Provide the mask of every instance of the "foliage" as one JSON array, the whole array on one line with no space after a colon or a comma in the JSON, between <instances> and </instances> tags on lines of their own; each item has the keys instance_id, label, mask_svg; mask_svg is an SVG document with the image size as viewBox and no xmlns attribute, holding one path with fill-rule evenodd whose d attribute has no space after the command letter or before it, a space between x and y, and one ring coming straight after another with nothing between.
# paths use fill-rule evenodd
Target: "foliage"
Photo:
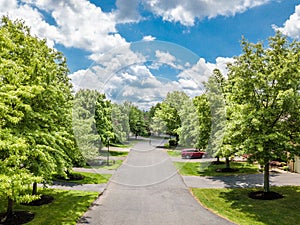
<instances>
[{"instance_id":1,"label":"foliage","mask_svg":"<svg viewBox=\"0 0 300 225\"><path fill-rule=\"evenodd\" d=\"M185 101L178 112L181 121L181 125L177 130L179 137L179 144L180 146L191 147L196 147L197 144L199 140L199 134L200 136L199 129L199 118L197 110L192 100L188 99L189 100L185 100Z\"/></svg>"},{"instance_id":2,"label":"foliage","mask_svg":"<svg viewBox=\"0 0 300 225\"><path fill-rule=\"evenodd\" d=\"M130 132L129 117L130 110L126 105L124 102L122 105L114 104L112 104L112 117L113 129L115 136L117 144L118 143L128 140Z\"/></svg>"},{"instance_id":3,"label":"foliage","mask_svg":"<svg viewBox=\"0 0 300 225\"><path fill-rule=\"evenodd\" d=\"M300 199L300 187L295 187L290 186L286 187L272 187L272 190L282 194L286 197L282 199L270 201L255 200L248 197L248 193L251 191L257 191L258 189L239 188L229 189L203 189L191 188L194 195L205 207L237 224L250 225L265 225L263 224L274 225L280 224L284 225L293 224L298 224L300 219L300 215L297 213L298 211Z\"/></svg>"},{"instance_id":4,"label":"foliage","mask_svg":"<svg viewBox=\"0 0 300 225\"><path fill-rule=\"evenodd\" d=\"M211 116L211 107L206 94L201 94L203 95L198 96L193 99L193 102L195 106L197 111L198 125L197 130L198 128L198 139L196 144L195 145L196 148L205 150L207 148L211 132L212 119Z\"/></svg>"},{"instance_id":5,"label":"foliage","mask_svg":"<svg viewBox=\"0 0 300 225\"><path fill-rule=\"evenodd\" d=\"M105 94L99 94L97 98L96 105L95 114L96 128L99 135L100 136L101 146L102 147L103 145L106 146L109 144L110 139L115 140L115 135L113 131L113 127L111 115L112 115L112 105L110 101L105 99L106 98Z\"/></svg>"},{"instance_id":6,"label":"foliage","mask_svg":"<svg viewBox=\"0 0 300 225\"><path fill-rule=\"evenodd\" d=\"M130 130L136 137L140 135L141 136L146 136L148 135L148 131L146 125L145 112L144 112L137 107L130 103L128 103L130 107L129 118L129 122Z\"/></svg>"},{"instance_id":7,"label":"foliage","mask_svg":"<svg viewBox=\"0 0 300 225\"><path fill-rule=\"evenodd\" d=\"M30 222L26 224L30 225L41 225L56 224L75 225L79 219L88 209L91 205L96 199L100 193L95 192L79 191L69 191L55 190L47 189L39 192L39 194L48 195L53 196L55 200L50 204L40 207L32 206L16 205L16 210L30 211L34 213L35 215L34 219ZM4 202L0 200L0 211L4 211Z\"/></svg>"},{"instance_id":8,"label":"foliage","mask_svg":"<svg viewBox=\"0 0 300 225\"><path fill-rule=\"evenodd\" d=\"M161 133L163 132L170 135L175 136L178 141L179 137L179 132L178 128L182 127L181 126L181 119L179 113L186 101L189 101L189 97L183 92L178 91L174 91L167 94L166 98L164 100L160 105L155 111L151 128L153 131Z\"/></svg>"},{"instance_id":9,"label":"foliage","mask_svg":"<svg viewBox=\"0 0 300 225\"><path fill-rule=\"evenodd\" d=\"M222 79L219 79L221 75L218 70L215 70L212 76L210 76L208 80L205 84L206 92L205 94L208 101L208 104L203 100L203 104L207 104L204 107L210 106L211 125L210 132L210 136L207 147L206 152L210 155L215 157L220 155L220 150L223 143L223 138L225 130L226 121L225 106L225 101L221 84ZM208 120L204 117L202 117L204 112L202 112L201 118L208 124ZM203 126L205 127L201 128L206 132L208 131L208 127ZM203 123L200 123L200 127L204 125Z\"/></svg>"},{"instance_id":10,"label":"foliage","mask_svg":"<svg viewBox=\"0 0 300 225\"><path fill-rule=\"evenodd\" d=\"M0 45L1 49L0 58L0 136L0 151L1 169L0 174L3 181L0 186L0 192L11 200L21 200L24 193L22 185L31 183L37 181L42 177L46 180L50 179L51 172L63 173L75 163L80 163L82 159L80 154L75 145L71 124L71 107L72 102L71 85L67 76L68 71L65 59L60 52L55 51L47 46L45 40L40 40L30 35L30 29L24 25L21 21L12 22L7 17L3 17L0 29Z\"/></svg>"},{"instance_id":11,"label":"foliage","mask_svg":"<svg viewBox=\"0 0 300 225\"><path fill-rule=\"evenodd\" d=\"M274 37L270 37L267 48L262 43L252 44L243 39L242 42L243 54L235 59L235 61L229 68L227 93L228 109L227 114L230 119L227 125L228 134L227 143L233 151L239 150L244 153L252 155L252 159L257 160L260 164L264 166L264 188L265 192L269 192L269 164L271 160L279 158L289 153L291 156L300 154L299 136L300 108L300 97L299 93L300 77L300 44L297 42L289 42L288 38L277 32Z\"/></svg>"},{"instance_id":12,"label":"foliage","mask_svg":"<svg viewBox=\"0 0 300 225\"><path fill-rule=\"evenodd\" d=\"M75 95L73 107L73 128L76 139L77 144L81 152L86 159L92 159L98 155L99 143L100 138L96 128L95 115L95 107L97 99L100 94L97 90L79 90Z\"/></svg>"}]
</instances>

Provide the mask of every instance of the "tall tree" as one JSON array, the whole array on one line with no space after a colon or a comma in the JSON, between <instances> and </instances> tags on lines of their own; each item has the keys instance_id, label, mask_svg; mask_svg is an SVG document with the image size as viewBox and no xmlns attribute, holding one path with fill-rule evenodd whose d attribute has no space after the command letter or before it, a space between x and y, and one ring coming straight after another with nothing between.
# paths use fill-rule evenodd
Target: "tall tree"
<instances>
[{"instance_id":1,"label":"tall tree","mask_svg":"<svg viewBox=\"0 0 300 225\"><path fill-rule=\"evenodd\" d=\"M289 42L287 38L280 33L276 33L276 35L269 38L268 46L264 47L263 43L250 43L243 39L242 44L243 54L235 59L235 62L229 66L229 73L228 78L229 82L228 99L231 111L231 119L236 123L231 123L232 129L232 141L231 145L238 149L242 149L243 152L249 154L264 167L264 192L270 192L269 179L269 164L271 160L285 156L289 153L291 156L300 154L299 135L300 128L299 124L300 120L300 98L299 94L300 80L300 43L295 41Z\"/></svg>"},{"instance_id":2,"label":"tall tree","mask_svg":"<svg viewBox=\"0 0 300 225\"><path fill-rule=\"evenodd\" d=\"M225 101L223 92L224 88L223 89L220 83L224 81L221 77L221 75L218 70L214 70L214 73L210 76L208 80L205 84L206 92L206 96L209 103L210 108L211 120L211 129L210 136L207 149L208 154L218 158L222 156L220 150L223 143L224 131L225 133L226 118Z\"/></svg>"},{"instance_id":3,"label":"tall tree","mask_svg":"<svg viewBox=\"0 0 300 225\"><path fill-rule=\"evenodd\" d=\"M168 134L176 137L177 141L179 140L179 130L178 130L181 126L181 119L179 113L179 112L182 108L183 105L188 101L189 101L189 97L183 92L178 91L174 91L167 94L166 98L164 100L161 104L159 109L155 111L155 116L154 114L153 120L156 121L156 125L161 124L159 125L165 126L167 135ZM161 127L161 130L164 130L164 127Z\"/></svg>"},{"instance_id":4,"label":"tall tree","mask_svg":"<svg viewBox=\"0 0 300 225\"><path fill-rule=\"evenodd\" d=\"M203 95L198 96L193 99L193 102L197 110L198 125L197 130L198 128L198 139L196 144L196 148L201 149L205 149L207 148L210 137L212 121L211 123L211 107L206 94L201 94Z\"/></svg>"},{"instance_id":5,"label":"tall tree","mask_svg":"<svg viewBox=\"0 0 300 225\"><path fill-rule=\"evenodd\" d=\"M100 94L97 98L96 106L95 110L95 114L96 128L98 133L100 137L101 144L100 149L104 144L104 146L108 145L109 141L114 139L115 135L113 130L112 115L112 104L110 100L106 100L106 98L105 94Z\"/></svg>"},{"instance_id":6,"label":"tall tree","mask_svg":"<svg viewBox=\"0 0 300 225\"><path fill-rule=\"evenodd\" d=\"M199 140L199 119L198 115L197 110L192 100L187 100L189 101L185 101L178 113L180 117L181 121L181 125L178 129L179 141L179 145L189 147L196 147Z\"/></svg>"},{"instance_id":7,"label":"tall tree","mask_svg":"<svg viewBox=\"0 0 300 225\"><path fill-rule=\"evenodd\" d=\"M117 105L119 104L112 104L112 117L113 129L115 136L116 142L123 142L127 140L129 136L130 130L129 120L129 116L130 110L128 110L124 104Z\"/></svg>"},{"instance_id":8,"label":"tall tree","mask_svg":"<svg viewBox=\"0 0 300 225\"><path fill-rule=\"evenodd\" d=\"M20 199L23 194L22 185L31 181L37 181L38 176L48 180L53 172L63 173L77 160L81 160L80 155L76 148L72 131L71 116L72 97L71 92L71 85L67 76L68 71L65 60L62 54L48 47L44 40L40 40L30 35L30 29L24 25L21 21L12 22L7 17L3 17L0 29L0 43L1 49L0 58L1 62L0 67L0 112L1 116L0 125L1 138L0 143L0 155L1 165L7 168L2 168L0 172L2 177L8 175L11 180L3 193L14 193L8 197L9 200L15 200ZM11 159L16 166L11 167ZM23 182L21 176L28 180ZM7 143L11 143L9 147ZM21 181L17 181L18 177Z\"/></svg>"},{"instance_id":9,"label":"tall tree","mask_svg":"<svg viewBox=\"0 0 300 225\"><path fill-rule=\"evenodd\" d=\"M91 90L85 89L87 90L79 90L75 95L73 107L73 128L76 139L77 144L81 152L86 159L92 159L99 155L98 148L99 150L99 142L100 138L96 128L95 115L95 107L97 99L100 94L97 90Z\"/></svg>"},{"instance_id":10,"label":"tall tree","mask_svg":"<svg viewBox=\"0 0 300 225\"><path fill-rule=\"evenodd\" d=\"M140 135L143 136L147 135L146 123L146 119L143 111L139 109L135 106L131 104L130 108L129 119L130 130L136 137Z\"/></svg>"}]
</instances>

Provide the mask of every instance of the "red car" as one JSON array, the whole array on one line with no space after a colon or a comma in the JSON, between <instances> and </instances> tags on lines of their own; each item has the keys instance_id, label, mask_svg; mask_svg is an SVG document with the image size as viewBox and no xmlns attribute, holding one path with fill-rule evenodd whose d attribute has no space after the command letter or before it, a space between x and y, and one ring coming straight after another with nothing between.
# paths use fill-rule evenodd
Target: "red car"
<instances>
[{"instance_id":1,"label":"red car","mask_svg":"<svg viewBox=\"0 0 300 225\"><path fill-rule=\"evenodd\" d=\"M181 153L182 158L190 159L193 158L202 158L205 153L206 152L201 151L197 149L183 149Z\"/></svg>"}]
</instances>

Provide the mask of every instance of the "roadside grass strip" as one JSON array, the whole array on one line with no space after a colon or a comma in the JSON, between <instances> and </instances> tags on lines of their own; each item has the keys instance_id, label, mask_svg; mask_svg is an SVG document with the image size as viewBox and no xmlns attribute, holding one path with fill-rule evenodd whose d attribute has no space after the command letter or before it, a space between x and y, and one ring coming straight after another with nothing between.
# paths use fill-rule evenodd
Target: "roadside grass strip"
<instances>
[{"instance_id":1,"label":"roadside grass strip","mask_svg":"<svg viewBox=\"0 0 300 225\"><path fill-rule=\"evenodd\" d=\"M248 197L249 192L259 190L261 189L247 188L240 188L228 189L224 188L218 189L203 189L193 188L191 189L194 195L205 207L237 224L244 225L282 225L299 224L300 218L299 210L300 206L300 186L285 186L283 187L272 187L271 190L284 195L284 198L275 200L255 200Z\"/></svg>"},{"instance_id":2,"label":"roadside grass strip","mask_svg":"<svg viewBox=\"0 0 300 225\"><path fill-rule=\"evenodd\" d=\"M25 224L28 225L75 225L79 219L88 209L91 205L97 198L100 194L96 192L78 191L68 191L53 189L45 189L38 192L38 194L50 195L54 197L54 201L49 204L38 206L28 206L17 204L15 204L14 210L27 211L33 212L35 215L34 219L30 222ZM0 212L5 212L6 208L7 201L0 199Z\"/></svg>"},{"instance_id":3,"label":"roadside grass strip","mask_svg":"<svg viewBox=\"0 0 300 225\"><path fill-rule=\"evenodd\" d=\"M250 164L246 162L231 162L230 164L231 168L238 169L237 171L231 172L216 172L217 169L220 169L225 168L225 164L215 165L209 163L211 162L173 162L175 166L179 171L180 174L184 176L224 176L235 175L248 174L252 174L259 173L258 166L253 164Z\"/></svg>"},{"instance_id":4,"label":"roadside grass strip","mask_svg":"<svg viewBox=\"0 0 300 225\"><path fill-rule=\"evenodd\" d=\"M113 160L115 161L109 160L109 165L106 164L106 160L103 165L97 165L93 166L89 165L84 166L84 168L92 168L99 169L114 170L118 169L122 164L123 162L123 160Z\"/></svg>"},{"instance_id":5,"label":"roadside grass strip","mask_svg":"<svg viewBox=\"0 0 300 225\"><path fill-rule=\"evenodd\" d=\"M169 156L176 157L181 156L181 151L179 150L168 150L167 152Z\"/></svg>"},{"instance_id":6,"label":"roadside grass strip","mask_svg":"<svg viewBox=\"0 0 300 225\"><path fill-rule=\"evenodd\" d=\"M84 179L80 180L76 180L60 179L55 179L58 181L74 183L79 184L100 184L107 183L112 175L110 174L100 174L96 173L82 172L73 172L72 174L76 175L80 175L84 176Z\"/></svg>"}]
</instances>

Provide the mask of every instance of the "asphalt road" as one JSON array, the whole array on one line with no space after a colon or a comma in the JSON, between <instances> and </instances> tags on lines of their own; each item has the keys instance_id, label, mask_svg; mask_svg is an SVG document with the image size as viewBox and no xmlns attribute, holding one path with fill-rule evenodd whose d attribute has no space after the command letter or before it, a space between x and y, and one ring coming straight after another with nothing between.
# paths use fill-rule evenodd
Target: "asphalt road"
<instances>
[{"instance_id":1,"label":"asphalt road","mask_svg":"<svg viewBox=\"0 0 300 225\"><path fill-rule=\"evenodd\" d=\"M207 225L222 224L232 224L231 222L219 217L201 206L194 198L180 176L177 172L166 152L155 147L161 145L157 139L150 142L140 142L131 150L126 160L113 176L104 193L84 215L78 224L107 225L149 225L153 224L158 225L162 224L167 225L183 225L187 224L192 225L198 225L203 224Z\"/></svg>"}]
</instances>

